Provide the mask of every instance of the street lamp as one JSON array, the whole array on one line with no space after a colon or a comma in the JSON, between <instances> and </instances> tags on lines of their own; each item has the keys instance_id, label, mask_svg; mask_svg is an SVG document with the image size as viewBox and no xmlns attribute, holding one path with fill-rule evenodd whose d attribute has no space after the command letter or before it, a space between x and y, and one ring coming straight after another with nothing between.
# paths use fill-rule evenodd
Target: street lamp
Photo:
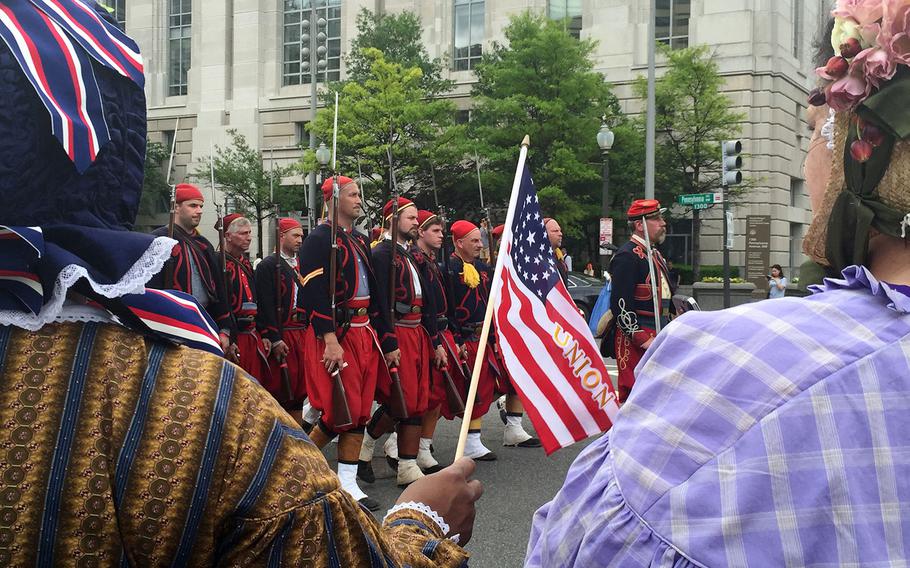
<instances>
[{"instance_id":1,"label":"street lamp","mask_svg":"<svg viewBox=\"0 0 910 568\"><path fill-rule=\"evenodd\" d=\"M607 228L602 225L611 223L610 217L609 186L609 153L613 145L615 137L608 124L606 115L603 115L601 126L596 137L597 143L601 150L603 163L602 168L602 179L603 183L602 198L602 215L600 231L601 236ZM601 264L604 271L606 270L608 263L609 257L613 251L609 247L612 243L612 227L609 227L610 231L606 243L602 238L600 243L601 255Z\"/></svg>"},{"instance_id":2,"label":"street lamp","mask_svg":"<svg viewBox=\"0 0 910 568\"><path fill-rule=\"evenodd\" d=\"M322 141L315 153L316 159L320 167L320 176L322 182L325 178L325 170L331 160L331 152Z\"/></svg>"},{"instance_id":3,"label":"street lamp","mask_svg":"<svg viewBox=\"0 0 910 568\"><path fill-rule=\"evenodd\" d=\"M311 119L315 124L317 103L317 72L327 71L326 49L327 33L327 20L323 17L319 17L318 10L325 10L327 6L326 0L310 0L309 14L302 20L302 43L309 45L301 50L305 59L301 62L302 70L310 72L311 86L310 106L312 115ZM309 176L308 201L312 205L316 200L316 172L312 171ZM315 151L316 147L315 129L310 128L309 149ZM307 220L309 230L313 229L313 211L311 210ZM314 26L316 33L312 33Z\"/></svg>"}]
</instances>

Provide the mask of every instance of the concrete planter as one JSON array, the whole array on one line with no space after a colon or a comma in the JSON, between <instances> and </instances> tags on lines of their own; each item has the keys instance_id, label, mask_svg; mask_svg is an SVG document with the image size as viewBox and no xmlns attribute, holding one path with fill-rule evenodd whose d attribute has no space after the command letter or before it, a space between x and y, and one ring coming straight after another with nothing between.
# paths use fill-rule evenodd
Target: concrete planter
<instances>
[{"instance_id":1,"label":"concrete planter","mask_svg":"<svg viewBox=\"0 0 910 568\"><path fill-rule=\"evenodd\" d=\"M701 309L705 311L719 310L724 308L724 292L722 283L706 282L698 282L693 284L693 295L697 301ZM756 287L752 283L730 284L731 300L731 307L740 305L756 301L752 294Z\"/></svg>"}]
</instances>

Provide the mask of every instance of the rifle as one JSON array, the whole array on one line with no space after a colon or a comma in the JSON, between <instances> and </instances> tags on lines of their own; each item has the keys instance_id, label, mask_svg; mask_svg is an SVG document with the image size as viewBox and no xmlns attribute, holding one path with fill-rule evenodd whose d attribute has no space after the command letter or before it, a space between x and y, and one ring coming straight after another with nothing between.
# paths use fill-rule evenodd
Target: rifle
<instances>
[{"instance_id":1,"label":"rifle","mask_svg":"<svg viewBox=\"0 0 910 568\"><path fill-rule=\"evenodd\" d=\"M447 368L443 368L442 371L444 382L443 386L445 390L447 401L450 411L456 415L464 412L464 403L460 394ZM439 205L435 174L435 167L431 162L431 177L435 204L437 211L437 215L442 225L444 234L446 230L446 219L444 211ZM446 297L446 304L449 300L449 280L447 266L444 271L440 271L444 278L444 294ZM444 235L442 246L443 262L445 263L446 240ZM465 365L458 354L454 354L457 360L461 365Z\"/></svg>"},{"instance_id":2,"label":"rifle","mask_svg":"<svg viewBox=\"0 0 910 568\"><path fill-rule=\"evenodd\" d=\"M489 245L490 255L490 262L491 266L495 266L498 252L493 246L492 237L492 232L493 226L489 208L485 207L481 179L480 166L478 154L475 153L475 162L481 209L484 212L487 223L487 237Z\"/></svg>"},{"instance_id":3,"label":"rifle","mask_svg":"<svg viewBox=\"0 0 910 568\"><path fill-rule=\"evenodd\" d=\"M390 322L394 327L396 318L396 276L395 261L397 256L399 220L399 193L397 185L391 151L391 136L387 149L387 154L389 162L392 193L392 207L389 230L391 239L389 273L389 302ZM399 376L397 367L389 367L391 380L390 395L390 409L392 416L398 419L404 419L408 418L406 403Z\"/></svg>"},{"instance_id":4,"label":"rifle","mask_svg":"<svg viewBox=\"0 0 910 568\"><path fill-rule=\"evenodd\" d=\"M225 233L225 229L223 225L223 211L222 204L218 203L216 197L215 182L214 159L211 143L210 144L210 178L213 204L215 205L217 218L215 227L218 232L219 242L219 248L222 265L222 280L225 296L224 300L230 315L231 321L233 324L231 331L230 343L235 346L237 341L236 334L237 327L231 303L230 284L229 274L227 264ZM228 359L235 363L239 363L239 360L232 351L226 354Z\"/></svg>"},{"instance_id":5,"label":"rifle","mask_svg":"<svg viewBox=\"0 0 910 568\"><path fill-rule=\"evenodd\" d=\"M168 227L168 237L173 239L175 233L176 215L176 183L170 184L173 164L175 155L177 138L179 131L179 125L180 117L178 116L176 120L174 133L167 171L167 184L171 187L169 220ZM165 269L164 286L167 289L172 289L174 285L174 278L175 262L168 262Z\"/></svg>"},{"instance_id":6,"label":"rifle","mask_svg":"<svg viewBox=\"0 0 910 568\"><path fill-rule=\"evenodd\" d=\"M283 340L283 300L281 292L281 280L283 260L281 256L281 249L280 240L281 236L280 227L280 209L276 202L274 206L275 224L275 252L276 258L275 281L276 314L277 318L276 323L279 340ZM276 360L279 364L282 394L283 401L278 401L283 405L288 405L292 402L294 397L286 357L280 357L276 354ZM273 155L270 155L270 194L274 196L273 181Z\"/></svg>"},{"instance_id":7,"label":"rifle","mask_svg":"<svg viewBox=\"0 0 910 568\"><path fill-rule=\"evenodd\" d=\"M333 175L333 198L330 228L331 248L329 278L329 293L331 305L332 329L337 330L337 301L336 296L338 272L338 238L337 234L338 222L338 202L340 191L336 166L338 103L338 93L335 92L335 110L333 132L332 165ZM334 426L336 429L353 424L341 373L341 368L336 367L331 374L333 383L332 398L332 410ZM355 250L352 254L358 254Z\"/></svg>"}]
</instances>

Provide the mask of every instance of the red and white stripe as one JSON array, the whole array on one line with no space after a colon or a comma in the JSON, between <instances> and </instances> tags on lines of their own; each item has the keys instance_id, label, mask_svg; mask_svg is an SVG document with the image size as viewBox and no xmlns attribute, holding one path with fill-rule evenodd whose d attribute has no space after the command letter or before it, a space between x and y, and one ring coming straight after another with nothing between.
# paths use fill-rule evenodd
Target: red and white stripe
<instances>
[{"instance_id":1,"label":"red and white stripe","mask_svg":"<svg viewBox=\"0 0 910 568\"><path fill-rule=\"evenodd\" d=\"M76 50L66 33L58 24L45 14L41 13L42 18L48 26L59 45L65 57L71 75L73 87L77 95L77 100L80 118L86 126L89 134L89 146L90 156L93 161L99 151L99 143L96 129L94 123L90 120L87 105L87 98L86 85Z\"/></svg>"},{"instance_id":2,"label":"red and white stripe","mask_svg":"<svg viewBox=\"0 0 910 568\"><path fill-rule=\"evenodd\" d=\"M24 61L29 68L30 74L38 80L42 86L41 90L56 110L60 118L65 135L60 138L65 151L72 160L74 155L73 148L74 143L73 136L73 125L62 108L54 98L43 68L40 56L36 48L22 28L15 16L7 7L0 3L0 20L10 31L16 42L18 48L23 55Z\"/></svg>"},{"instance_id":3,"label":"red and white stripe","mask_svg":"<svg viewBox=\"0 0 910 568\"><path fill-rule=\"evenodd\" d=\"M86 42L96 53L100 57L112 68L124 76L129 77L129 73L121 64L104 46L97 42L93 36L58 2L54 0L37 0L38 3L54 13L69 25L71 30ZM97 19L96 15L92 14L93 18ZM99 25L102 25L99 19Z\"/></svg>"},{"instance_id":4,"label":"red and white stripe","mask_svg":"<svg viewBox=\"0 0 910 568\"><path fill-rule=\"evenodd\" d=\"M577 341L579 348L590 361L591 367L597 369L605 381L609 381L609 375L588 328L570 298L561 280L547 296L547 304L543 303L515 277L510 255L506 254L503 258L502 283L503 288L496 310L497 335L504 362L514 385L525 402L525 407L548 453L604 431L610 427L618 409L613 397L603 409L572 373L572 367L564 355L563 348L554 341L553 330L556 323ZM613 388L605 384L603 388Z\"/></svg>"}]
</instances>

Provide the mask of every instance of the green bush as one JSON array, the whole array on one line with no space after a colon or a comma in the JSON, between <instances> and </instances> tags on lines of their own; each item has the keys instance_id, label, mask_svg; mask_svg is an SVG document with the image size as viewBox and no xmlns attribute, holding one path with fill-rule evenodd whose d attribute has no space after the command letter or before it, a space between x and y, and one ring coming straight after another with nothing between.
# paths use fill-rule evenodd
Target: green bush
<instances>
[{"instance_id":1,"label":"green bush","mask_svg":"<svg viewBox=\"0 0 910 568\"><path fill-rule=\"evenodd\" d=\"M701 277L703 282L707 278L723 278L723 266L719 265L701 265ZM678 270L681 276L681 284L689 285L693 284L693 277L691 265L683 264L674 264L674 268ZM740 274L738 267L730 266L730 274L731 278L739 278Z\"/></svg>"}]
</instances>

